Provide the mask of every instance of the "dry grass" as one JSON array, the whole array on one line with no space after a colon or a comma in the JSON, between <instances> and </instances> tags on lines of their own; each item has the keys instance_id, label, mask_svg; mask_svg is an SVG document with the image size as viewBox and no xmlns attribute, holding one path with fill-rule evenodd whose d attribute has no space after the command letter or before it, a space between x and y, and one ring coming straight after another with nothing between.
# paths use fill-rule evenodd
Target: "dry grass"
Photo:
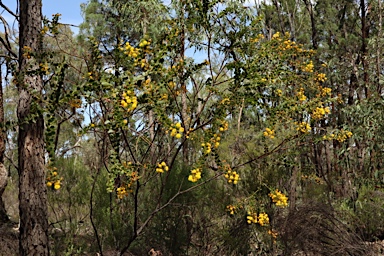
<instances>
[{"instance_id":1,"label":"dry grass","mask_svg":"<svg viewBox=\"0 0 384 256\"><path fill-rule=\"evenodd\" d=\"M321 203L312 203L301 206L289 214L285 220L281 220L282 226L279 227L282 241L285 249L284 255L316 255L341 256L348 255L352 256L373 255L372 247L363 242L358 235L350 230L347 225L343 224L337 217L336 213L331 207Z\"/></svg>"}]
</instances>

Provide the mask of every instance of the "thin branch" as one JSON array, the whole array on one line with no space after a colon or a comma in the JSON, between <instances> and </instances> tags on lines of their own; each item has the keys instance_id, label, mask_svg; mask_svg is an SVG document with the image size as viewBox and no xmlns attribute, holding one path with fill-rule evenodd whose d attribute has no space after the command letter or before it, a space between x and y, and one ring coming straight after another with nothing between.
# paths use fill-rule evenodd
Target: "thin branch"
<instances>
[{"instance_id":1,"label":"thin branch","mask_svg":"<svg viewBox=\"0 0 384 256\"><path fill-rule=\"evenodd\" d=\"M17 15L13 12L5 5L3 4L1 0L0 1L0 7L1 7L5 10L10 14L15 17L16 20L19 21L19 16Z\"/></svg>"},{"instance_id":2,"label":"thin branch","mask_svg":"<svg viewBox=\"0 0 384 256\"><path fill-rule=\"evenodd\" d=\"M230 167L233 169L235 169L241 167L258 160L271 154L277 151L287 142L292 138L286 138L279 144L270 151L258 156L247 161L243 163L236 166Z\"/></svg>"},{"instance_id":3,"label":"thin branch","mask_svg":"<svg viewBox=\"0 0 384 256\"><path fill-rule=\"evenodd\" d=\"M9 36L8 38L9 33L9 29L8 24L5 19L1 16L0 15L0 20L2 21L4 28L4 36L6 41L6 43L2 37L0 37L0 41L4 46L9 53L14 57L17 59L18 58L17 54L13 52L11 45L9 41Z\"/></svg>"}]
</instances>

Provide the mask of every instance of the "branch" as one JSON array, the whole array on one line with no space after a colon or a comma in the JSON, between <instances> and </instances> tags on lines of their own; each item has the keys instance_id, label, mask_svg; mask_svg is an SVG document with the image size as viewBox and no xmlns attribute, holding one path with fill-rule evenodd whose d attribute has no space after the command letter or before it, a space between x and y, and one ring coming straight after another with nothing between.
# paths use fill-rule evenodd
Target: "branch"
<instances>
[{"instance_id":1,"label":"branch","mask_svg":"<svg viewBox=\"0 0 384 256\"><path fill-rule=\"evenodd\" d=\"M19 16L10 10L7 6L2 3L2 0L0 0L0 7L2 7L4 9L10 14L15 17L16 20L19 21Z\"/></svg>"},{"instance_id":2,"label":"branch","mask_svg":"<svg viewBox=\"0 0 384 256\"><path fill-rule=\"evenodd\" d=\"M7 32L9 31L8 24L2 16L0 16L0 20L3 22L4 28L4 34L6 42L4 40L1 36L0 39L0 41L4 46L9 53L15 58L17 59L18 58L17 54L13 52L12 48L9 41L8 36L9 33Z\"/></svg>"},{"instance_id":3,"label":"branch","mask_svg":"<svg viewBox=\"0 0 384 256\"><path fill-rule=\"evenodd\" d=\"M287 142L292 138L286 138L279 144L270 151L267 152L263 154L249 160L243 163L236 166L231 167L231 169L235 169L246 165L260 159L269 155L276 152L277 151Z\"/></svg>"},{"instance_id":4,"label":"branch","mask_svg":"<svg viewBox=\"0 0 384 256\"><path fill-rule=\"evenodd\" d=\"M214 176L200 183L182 191L180 190L165 203L163 205L156 207L156 209L152 211L152 212L139 228L138 228L133 237L129 240L127 245L121 250L120 255L122 255L126 252L133 241L141 234L143 230L157 213L165 208L171 204L177 197L203 185L215 179L221 175L223 173L219 173Z\"/></svg>"}]
</instances>

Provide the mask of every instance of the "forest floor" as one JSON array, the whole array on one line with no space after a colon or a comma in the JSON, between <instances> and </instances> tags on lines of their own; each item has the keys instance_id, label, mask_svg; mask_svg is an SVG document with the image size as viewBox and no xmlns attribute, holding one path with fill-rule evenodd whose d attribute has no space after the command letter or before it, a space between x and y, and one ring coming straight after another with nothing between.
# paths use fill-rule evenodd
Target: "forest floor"
<instances>
[{"instance_id":1,"label":"forest floor","mask_svg":"<svg viewBox=\"0 0 384 256\"><path fill-rule=\"evenodd\" d=\"M19 233L18 228L18 224L14 222L10 222L1 226L0 227L0 256L18 256L19 241L18 237ZM383 241L372 242L366 243L372 248L373 254L371 255L384 255L384 239ZM104 252L103 255L108 256L113 256L118 255L117 251L110 250ZM162 255L161 252L155 251L152 250L148 252L148 255ZM97 253L93 254L85 253L75 254L78 255L101 255ZM135 256L130 253L126 253L125 256ZM318 256L314 254L310 256ZM301 253L296 256L302 255ZM64 254L67 255L72 255L70 254ZM304 254L307 256L309 254Z\"/></svg>"}]
</instances>

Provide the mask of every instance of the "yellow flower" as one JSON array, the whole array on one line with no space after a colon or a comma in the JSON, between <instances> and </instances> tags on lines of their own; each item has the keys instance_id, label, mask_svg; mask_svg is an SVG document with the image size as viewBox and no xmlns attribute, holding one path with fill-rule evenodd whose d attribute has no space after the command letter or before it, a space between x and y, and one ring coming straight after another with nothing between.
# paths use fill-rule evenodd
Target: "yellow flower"
<instances>
[{"instance_id":1,"label":"yellow flower","mask_svg":"<svg viewBox=\"0 0 384 256\"><path fill-rule=\"evenodd\" d=\"M325 115L330 113L330 111L329 107L318 107L313 111L312 116L313 118L318 120L323 118Z\"/></svg>"},{"instance_id":2,"label":"yellow flower","mask_svg":"<svg viewBox=\"0 0 384 256\"><path fill-rule=\"evenodd\" d=\"M53 186L52 185L52 182L48 182L45 184L49 187Z\"/></svg>"},{"instance_id":3,"label":"yellow flower","mask_svg":"<svg viewBox=\"0 0 384 256\"><path fill-rule=\"evenodd\" d=\"M247 222L248 224L257 223L258 223L257 216L255 213L249 212L248 211Z\"/></svg>"},{"instance_id":4,"label":"yellow flower","mask_svg":"<svg viewBox=\"0 0 384 256\"><path fill-rule=\"evenodd\" d=\"M269 224L269 218L267 214L265 213L260 213L258 217L258 222L261 226L265 226L265 225Z\"/></svg>"},{"instance_id":5,"label":"yellow flower","mask_svg":"<svg viewBox=\"0 0 384 256\"><path fill-rule=\"evenodd\" d=\"M272 39L276 39L280 37L280 33L278 32L276 32L272 37Z\"/></svg>"},{"instance_id":6,"label":"yellow flower","mask_svg":"<svg viewBox=\"0 0 384 256\"><path fill-rule=\"evenodd\" d=\"M270 138L270 139L274 139L275 137L275 131L270 129L271 128L265 128L265 131L263 133L264 136Z\"/></svg>"},{"instance_id":7,"label":"yellow flower","mask_svg":"<svg viewBox=\"0 0 384 256\"><path fill-rule=\"evenodd\" d=\"M288 198L282 193L278 190L276 189L275 191L270 193L269 195L274 203L276 204L276 206L283 208L287 206L288 204Z\"/></svg>"},{"instance_id":8,"label":"yellow flower","mask_svg":"<svg viewBox=\"0 0 384 256\"><path fill-rule=\"evenodd\" d=\"M311 129L310 124L306 122L303 122L299 123L297 122L295 123L297 126L296 130L302 133L307 133L311 131Z\"/></svg>"},{"instance_id":9,"label":"yellow flower","mask_svg":"<svg viewBox=\"0 0 384 256\"><path fill-rule=\"evenodd\" d=\"M54 187L55 191L56 190L60 189L61 185L60 187L60 182L55 182Z\"/></svg>"},{"instance_id":10,"label":"yellow flower","mask_svg":"<svg viewBox=\"0 0 384 256\"><path fill-rule=\"evenodd\" d=\"M195 183L193 182L197 182L200 178L201 180L201 170L200 168L196 168L196 169L191 170L191 173L188 178L189 181Z\"/></svg>"},{"instance_id":11,"label":"yellow flower","mask_svg":"<svg viewBox=\"0 0 384 256\"><path fill-rule=\"evenodd\" d=\"M321 89L321 96L324 96L331 95L332 89L327 87L325 87Z\"/></svg>"},{"instance_id":12,"label":"yellow flower","mask_svg":"<svg viewBox=\"0 0 384 256\"><path fill-rule=\"evenodd\" d=\"M269 229L268 234L271 235L275 240L277 238L278 234L276 231L270 230Z\"/></svg>"},{"instance_id":13,"label":"yellow flower","mask_svg":"<svg viewBox=\"0 0 384 256\"><path fill-rule=\"evenodd\" d=\"M304 93L304 89L303 88L299 88L301 89L297 92L297 96L300 102L302 102L306 101L307 98Z\"/></svg>"},{"instance_id":14,"label":"yellow flower","mask_svg":"<svg viewBox=\"0 0 384 256\"><path fill-rule=\"evenodd\" d=\"M229 169L225 175L223 176L227 179L228 183L233 183L235 185L237 184L240 179L240 178L239 174L235 171L232 171L230 167L229 168Z\"/></svg>"},{"instance_id":15,"label":"yellow flower","mask_svg":"<svg viewBox=\"0 0 384 256\"><path fill-rule=\"evenodd\" d=\"M309 73L313 72L313 70L314 66L312 61L310 61L307 65L303 67L303 71L306 72L311 72Z\"/></svg>"},{"instance_id":16,"label":"yellow flower","mask_svg":"<svg viewBox=\"0 0 384 256\"><path fill-rule=\"evenodd\" d=\"M326 76L327 75L323 73L319 73L318 75L317 73L316 80L317 80L321 82L325 82L327 80Z\"/></svg>"},{"instance_id":17,"label":"yellow flower","mask_svg":"<svg viewBox=\"0 0 384 256\"><path fill-rule=\"evenodd\" d=\"M227 212L228 211L230 215L234 215L237 208L237 207L232 205L228 205L226 208Z\"/></svg>"},{"instance_id":18,"label":"yellow flower","mask_svg":"<svg viewBox=\"0 0 384 256\"><path fill-rule=\"evenodd\" d=\"M163 173L164 171L168 171L169 169L169 168L165 162L164 161L158 164L157 165L156 172L159 173Z\"/></svg>"},{"instance_id":19,"label":"yellow flower","mask_svg":"<svg viewBox=\"0 0 384 256\"><path fill-rule=\"evenodd\" d=\"M120 187L116 189L117 193L117 197L120 199L121 199L128 195L128 192L127 192L125 187Z\"/></svg>"}]
</instances>

